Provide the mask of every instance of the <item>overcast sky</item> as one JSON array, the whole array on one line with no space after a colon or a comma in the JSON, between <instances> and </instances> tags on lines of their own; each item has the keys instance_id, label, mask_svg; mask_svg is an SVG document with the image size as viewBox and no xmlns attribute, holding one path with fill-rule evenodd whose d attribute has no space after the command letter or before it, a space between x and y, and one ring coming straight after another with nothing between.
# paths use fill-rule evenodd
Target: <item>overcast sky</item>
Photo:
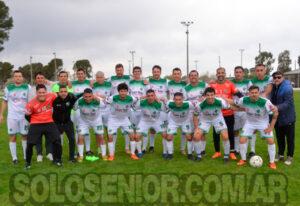
<instances>
[{"instance_id":1,"label":"overcast sky","mask_svg":"<svg viewBox=\"0 0 300 206\"><path fill-rule=\"evenodd\" d=\"M221 65L227 69L227 74L233 74L233 67L241 64L240 49L245 49L243 57L243 66L249 68L254 66L254 58L258 53L258 43L262 44L262 51L271 51L277 60L278 54L285 49L290 50L294 68L294 62L300 53L300 11L300 1L294 0L208 0L186 0L182 1L168 0L25 0L6 0L10 13L14 20L14 26L10 33L10 40L4 44L5 49L0 55L0 61L9 61L17 68L28 63L31 55L34 62L48 63L53 57L53 52L64 61L64 67L67 71L72 69L73 62L79 59L89 59L95 72L100 70L104 71L106 76L114 75L114 64L121 63L125 66L125 72L128 73L128 62L131 58L130 49L135 51L135 65L140 65L142 56L144 76L150 75L153 64L162 65L163 75L170 74L174 67L186 68L186 40L185 27L179 23L183 21L191 21L195 22L190 27L190 69L195 69L195 60L198 60L198 71L203 74L208 71L213 74L218 66L218 56L221 56Z\"/></svg>"}]
</instances>

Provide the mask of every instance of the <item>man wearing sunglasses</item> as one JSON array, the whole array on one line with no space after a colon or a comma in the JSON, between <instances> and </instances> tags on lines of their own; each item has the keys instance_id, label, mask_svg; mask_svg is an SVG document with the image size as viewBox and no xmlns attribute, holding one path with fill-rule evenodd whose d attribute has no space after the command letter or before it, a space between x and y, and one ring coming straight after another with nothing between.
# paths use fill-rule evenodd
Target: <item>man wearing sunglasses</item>
<instances>
[{"instance_id":1,"label":"man wearing sunglasses","mask_svg":"<svg viewBox=\"0 0 300 206\"><path fill-rule=\"evenodd\" d=\"M285 146L287 141L287 158L285 162L286 165L290 165L292 163L295 143L294 141L295 137L295 126L296 116L294 102L293 93L293 89L291 85L290 81L286 80L283 75L280 71L277 71L272 74L273 80L273 88L271 94L271 102L278 107L279 115L275 127L278 149L278 157L274 161L283 161L284 159Z\"/></svg>"}]
</instances>

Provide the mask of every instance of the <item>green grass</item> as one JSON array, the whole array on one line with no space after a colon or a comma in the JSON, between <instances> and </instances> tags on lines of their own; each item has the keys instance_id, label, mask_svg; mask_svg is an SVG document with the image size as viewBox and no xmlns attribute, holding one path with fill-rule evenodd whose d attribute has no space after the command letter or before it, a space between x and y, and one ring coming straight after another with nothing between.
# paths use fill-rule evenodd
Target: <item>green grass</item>
<instances>
[{"instance_id":1,"label":"green grass","mask_svg":"<svg viewBox=\"0 0 300 206\"><path fill-rule=\"evenodd\" d=\"M268 175L273 174L278 175L278 179L284 175L288 178L287 192L288 205L299 205L300 201L299 197L300 193L299 187L300 183L299 172L300 168L299 159L299 151L298 147L300 143L299 134L300 136L300 128L296 126L295 149L294 161L291 166L287 166L282 162L277 163L278 170L272 170L267 166L269 161L266 142L257 137L256 147L256 151L263 159L265 164L260 168L253 168L249 166L243 167L236 166L236 161L231 161L226 165L222 164L222 159L211 159L210 157L214 151L211 130L208 135L208 139L206 149L207 155L201 162L197 163L187 160L186 157L180 154L180 137L175 137L175 153L174 157L171 161L167 161L161 157L162 150L161 137L157 136L155 144L155 153L151 154L146 154L142 159L135 161L130 159L130 157L124 153L124 138L119 136L117 143L115 161L111 162L105 162L101 160L93 162L84 161L82 164L72 164L67 162L68 152L67 141L65 137L63 161L66 163L62 169L51 165L49 161L45 160L41 163L36 163L36 154L33 158L32 169L29 171L24 171L25 162L22 153L21 138L18 136L17 145L19 164L15 166L12 163L8 143L9 138L7 134L6 124L0 125L0 195L1 205L12 205L9 196L10 191L9 182L12 175L20 173L26 173L32 176L36 174L47 174L54 173L58 174L58 182L61 182L67 175L74 174L84 175L88 173L105 174L170 174L174 176L181 177L178 187L184 190L185 181L183 175L199 174L203 177L213 174L219 175L224 174L241 174L247 177L247 183L246 190L258 189L256 188L263 180L254 182L250 179L259 174ZM199 189L204 191L206 195L215 190L213 186L209 191L203 181L203 186L197 188L194 184L193 189L194 192ZM300 92L295 92L295 101L296 111L300 110ZM261 191L255 192L255 195L265 197L267 194L262 186ZM92 150L96 151L95 141L92 136ZM104 184L102 192L110 187ZM205 201L195 205L206 205ZM125 190L132 193L132 188L129 188ZM20 190L24 191L29 189L24 189L20 186ZM125 205L130 204L125 202L120 205ZM126 186L125 181L120 185ZM299 114L296 119L299 123ZM249 200L255 200L253 196ZM112 175L110 180L114 181ZM156 191L153 188L149 191ZM137 194L140 189L136 189ZM220 203L214 205L224 205ZM32 202L27 204L31 206ZM85 204L84 201L79 204ZM278 205L272 203L269 205ZM268 189L272 189L268 185ZM100 191L99 187L96 191ZM227 183L222 186L227 186ZM163 199L158 200L163 201Z\"/></svg>"}]
</instances>

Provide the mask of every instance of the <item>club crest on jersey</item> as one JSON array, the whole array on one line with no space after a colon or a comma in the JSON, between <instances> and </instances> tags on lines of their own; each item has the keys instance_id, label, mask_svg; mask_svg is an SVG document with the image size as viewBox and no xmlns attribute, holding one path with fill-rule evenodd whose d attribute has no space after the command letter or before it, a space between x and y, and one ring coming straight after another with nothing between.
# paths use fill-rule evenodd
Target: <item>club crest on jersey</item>
<instances>
[{"instance_id":1,"label":"club crest on jersey","mask_svg":"<svg viewBox=\"0 0 300 206\"><path fill-rule=\"evenodd\" d=\"M69 106L70 104L70 102L68 102L67 101L66 106Z\"/></svg>"},{"instance_id":2,"label":"club crest on jersey","mask_svg":"<svg viewBox=\"0 0 300 206\"><path fill-rule=\"evenodd\" d=\"M23 96L26 96L26 93L23 93Z\"/></svg>"}]
</instances>

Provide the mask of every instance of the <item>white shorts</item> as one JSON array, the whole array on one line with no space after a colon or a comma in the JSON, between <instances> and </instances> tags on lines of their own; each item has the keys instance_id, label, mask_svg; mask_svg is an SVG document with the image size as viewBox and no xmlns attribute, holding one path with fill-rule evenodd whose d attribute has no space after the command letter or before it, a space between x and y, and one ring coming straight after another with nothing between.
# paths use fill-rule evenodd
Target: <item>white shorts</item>
<instances>
[{"instance_id":1,"label":"white shorts","mask_svg":"<svg viewBox=\"0 0 300 206\"><path fill-rule=\"evenodd\" d=\"M160 115L159 120L162 121L167 127L168 121L168 113L164 112L160 112Z\"/></svg>"},{"instance_id":2,"label":"white shorts","mask_svg":"<svg viewBox=\"0 0 300 206\"><path fill-rule=\"evenodd\" d=\"M139 123L141 119L142 114L141 111L142 110L138 110L136 111L131 111L130 116L130 120L132 124L136 127Z\"/></svg>"},{"instance_id":3,"label":"white shorts","mask_svg":"<svg viewBox=\"0 0 300 206\"><path fill-rule=\"evenodd\" d=\"M108 122L110 111L105 111L101 112L101 114L103 126L107 127L108 126Z\"/></svg>"},{"instance_id":4,"label":"white shorts","mask_svg":"<svg viewBox=\"0 0 300 206\"><path fill-rule=\"evenodd\" d=\"M238 131L242 129L245 123L247 118L247 114L244 112L235 112L234 115L234 131Z\"/></svg>"},{"instance_id":5,"label":"white shorts","mask_svg":"<svg viewBox=\"0 0 300 206\"><path fill-rule=\"evenodd\" d=\"M89 134L90 128L93 128L96 135L102 135L104 134L104 130L102 122L102 118L100 115L96 120L92 122L79 118L77 118L77 123L76 128L79 136L80 135L84 135L84 136Z\"/></svg>"},{"instance_id":6,"label":"white shorts","mask_svg":"<svg viewBox=\"0 0 300 206\"><path fill-rule=\"evenodd\" d=\"M117 133L118 128L121 128L121 130L126 132L127 133L134 133L133 127L132 124L128 118L121 119L117 119L115 118L109 117L108 122L108 134L111 135L116 135Z\"/></svg>"},{"instance_id":7,"label":"white shorts","mask_svg":"<svg viewBox=\"0 0 300 206\"><path fill-rule=\"evenodd\" d=\"M190 119L188 119L188 120L182 123L177 123L171 120L172 121L169 121L168 125L167 134L170 135L175 135L177 134L177 130L180 126L181 127L182 133L183 134L191 134L193 133L192 130L190 123Z\"/></svg>"},{"instance_id":8,"label":"white shorts","mask_svg":"<svg viewBox=\"0 0 300 206\"><path fill-rule=\"evenodd\" d=\"M269 134L267 134L263 131L269 126L267 125L254 125L247 122L246 122L242 130L242 134L239 136L244 137L249 137L247 138L251 139L253 134L255 131L259 131L261 135L261 136L263 139L268 138L272 138L274 137L273 134L272 130Z\"/></svg>"},{"instance_id":9,"label":"white shorts","mask_svg":"<svg viewBox=\"0 0 300 206\"><path fill-rule=\"evenodd\" d=\"M148 133L149 128L150 129L154 129L156 132L157 133L162 133L166 132L166 128L164 122L160 121L151 122L149 121L145 121L141 120L138 125L136 129L137 134L138 133L141 133L145 135L149 134Z\"/></svg>"},{"instance_id":10,"label":"white shorts","mask_svg":"<svg viewBox=\"0 0 300 206\"><path fill-rule=\"evenodd\" d=\"M217 134L219 134L221 131L226 130L227 130L227 126L225 121L223 117L212 121L206 121L202 120L202 122L200 119L199 126L198 124L199 129L203 130L205 133L206 135L209 131L211 126L213 126L214 127Z\"/></svg>"},{"instance_id":11,"label":"white shorts","mask_svg":"<svg viewBox=\"0 0 300 206\"><path fill-rule=\"evenodd\" d=\"M7 122L8 134L11 135L19 134L25 136L28 134L29 124L29 122L25 119L15 119L7 118Z\"/></svg>"}]
</instances>

